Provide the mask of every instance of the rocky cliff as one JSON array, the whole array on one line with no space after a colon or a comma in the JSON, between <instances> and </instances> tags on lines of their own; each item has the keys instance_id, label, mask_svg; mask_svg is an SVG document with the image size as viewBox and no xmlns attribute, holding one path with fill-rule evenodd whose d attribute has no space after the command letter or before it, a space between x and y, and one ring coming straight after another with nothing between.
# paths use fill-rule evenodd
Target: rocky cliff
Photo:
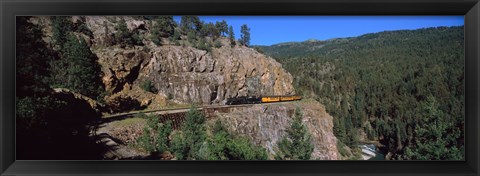
<instances>
[{"instance_id":1,"label":"rocky cliff","mask_svg":"<svg viewBox=\"0 0 480 176\"><path fill-rule=\"evenodd\" d=\"M152 25L150 21L132 17L124 17L129 31L137 33L143 37L143 45L139 45L122 48L117 45L105 45L106 32L116 33L115 26L121 17L93 16L76 16L71 18L73 24L78 30L84 26L91 32L74 32L80 37L85 38L93 53L98 57L103 73L103 82L108 93L113 97L126 94L121 92L129 91L146 81L151 81L161 96L170 98L180 103L217 104L222 104L227 98L250 95L285 95L295 93L292 83L293 79L291 75L283 69L281 65L273 59L247 47L239 46L230 47L226 38L219 39L223 46L213 49L209 52L185 45L179 46L167 44L159 46L150 41L150 29ZM40 25L45 35L44 40L48 43L52 43L52 23L49 17L36 17L29 20L33 23ZM155 98L138 99L139 102L150 102ZM136 91L137 97L145 97L142 92Z\"/></svg>"},{"instance_id":2,"label":"rocky cliff","mask_svg":"<svg viewBox=\"0 0 480 176\"><path fill-rule=\"evenodd\" d=\"M285 130L290 126L295 108L300 107L303 114L303 122L307 127L309 132L313 138L314 150L311 156L312 159L321 160L335 160L340 159L337 148L337 140L333 133L333 126L332 117L325 110L324 106L316 101L303 101L301 102L295 102L279 104L263 104L246 107L240 107L234 108L232 112L226 113L218 113L217 118L231 131L239 135L245 136L251 139L255 144L260 145L266 148L270 154L274 154L277 146L277 142L283 138L286 134Z\"/></svg>"},{"instance_id":3,"label":"rocky cliff","mask_svg":"<svg viewBox=\"0 0 480 176\"><path fill-rule=\"evenodd\" d=\"M115 17L86 17L77 19L83 19L93 34L92 45L92 50L98 57L105 74L103 81L109 93L114 94L132 89L132 86L138 86L146 81L151 81L157 90L159 95L170 98L181 103L216 104L222 104L227 98L250 95L279 95L294 94L292 83L293 79L291 75L283 69L281 65L273 59L257 52L253 49L242 46L231 47L225 39L219 39L224 44L219 48L214 48L209 52L186 46L165 45L159 46L148 40L144 40L145 45L126 48L121 48L117 46L101 47L105 33L104 20L108 26L109 30L114 30L113 23L110 19ZM130 31L136 31L148 37L149 25L147 21L127 18L127 25Z\"/></svg>"}]
</instances>

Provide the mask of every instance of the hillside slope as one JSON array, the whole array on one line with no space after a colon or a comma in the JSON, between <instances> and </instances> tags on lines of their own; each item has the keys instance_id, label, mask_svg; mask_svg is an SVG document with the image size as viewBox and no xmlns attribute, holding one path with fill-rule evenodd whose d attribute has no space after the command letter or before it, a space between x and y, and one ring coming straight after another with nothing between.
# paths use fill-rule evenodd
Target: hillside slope
<instances>
[{"instance_id":1,"label":"hillside slope","mask_svg":"<svg viewBox=\"0 0 480 176\"><path fill-rule=\"evenodd\" d=\"M390 31L363 35L358 37L344 38L321 41L292 42L268 46L258 46L264 53L277 59L294 77L294 86L297 92L305 96L314 98L325 104L328 112L334 117L335 135L344 143L354 147L359 141L368 140L376 140L385 145L384 151L389 159L461 159L463 147L464 101L464 52L463 26L457 27L441 27L412 30ZM440 137L444 140L438 141L433 140ZM432 123L438 126L429 127ZM437 151L444 151L441 155Z\"/></svg>"}]
</instances>

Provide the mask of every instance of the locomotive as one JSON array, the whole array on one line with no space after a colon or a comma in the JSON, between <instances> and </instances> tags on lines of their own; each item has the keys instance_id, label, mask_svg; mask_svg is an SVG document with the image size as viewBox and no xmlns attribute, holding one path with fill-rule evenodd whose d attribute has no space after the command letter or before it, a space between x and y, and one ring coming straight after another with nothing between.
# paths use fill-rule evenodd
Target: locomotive
<instances>
[{"instance_id":1,"label":"locomotive","mask_svg":"<svg viewBox=\"0 0 480 176\"><path fill-rule=\"evenodd\" d=\"M257 104L264 103L279 102L292 101L301 100L302 98L301 96L297 95L279 95L281 96L275 95L277 96L244 96L233 98L227 98L226 105L230 105L247 104Z\"/></svg>"}]
</instances>

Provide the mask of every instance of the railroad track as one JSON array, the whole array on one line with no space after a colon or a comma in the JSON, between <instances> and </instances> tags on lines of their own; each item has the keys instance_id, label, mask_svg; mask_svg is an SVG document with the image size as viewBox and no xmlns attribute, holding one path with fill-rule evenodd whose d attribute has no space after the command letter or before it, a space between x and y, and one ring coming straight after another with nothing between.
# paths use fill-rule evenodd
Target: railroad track
<instances>
[{"instance_id":1,"label":"railroad track","mask_svg":"<svg viewBox=\"0 0 480 176\"><path fill-rule=\"evenodd\" d=\"M157 113L161 114L174 113L186 111L190 110L190 108L169 108L165 109L147 110L139 111L135 111L124 113L115 114L102 116L102 119L106 119L111 118L126 116L131 116L136 114L145 113L145 114L150 113ZM201 106L196 108L199 110L201 110L213 108L222 108L241 107L251 106L254 104L243 104L241 105L215 105Z\"/></svg>"},{"instance_id":2,"label":"railroad track","mask_svg":"<svg viewBox=\"0 0 480 176\"><path fill-rule=\"evenodd\" d=\"M163 109L151 110L135 111L124 113L115 114L102 116L102 118L96 123L100 124L107 123L114 121L122 120L133 117L137 114L154 114L159 116L161 122L168 120L172 120L176 121L174 126L178 126L184 119L185 113L191 109L184 106L184 108L173 108ZM256 105L260 104L242 104L238 105L210 105L197 107L197 110L202 111L207 115L207 118L213 115L215 111L224 112L228 112L229 108L240 107L247 107ZM288 102L274 102L270 103L264 103L267 104L279 104L290 103Z\"/></svg>"}]
</instances>

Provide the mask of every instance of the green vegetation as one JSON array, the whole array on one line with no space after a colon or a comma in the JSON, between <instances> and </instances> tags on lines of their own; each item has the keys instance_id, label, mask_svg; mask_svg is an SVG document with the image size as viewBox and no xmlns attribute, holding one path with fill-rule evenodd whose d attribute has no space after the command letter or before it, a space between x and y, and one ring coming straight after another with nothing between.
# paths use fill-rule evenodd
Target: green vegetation
<instances>
[{"instance_id":1,"label":"green vegetation","mask_svg":"<svg viewBox=\"0 0 480 176\"><path fill-rule=\"evenodd\" d=\"M147 115L141 116L146 119L146 124L143 130L143 133L137 140L138 145L146 151L151 152L157 152L161 153L165 151L170 151L170 144L169 137L173 131L172 122L168 121L164 123L158 123L158 117L154 115L147 116Z\"/></svg>"},{"instance_id":2,"label":"green vegetation","mask_svg":"<svg viewBox=\"0 0 480 176\"><path fill-rule=\"evenodd\" d=\"M181 34L178 29L175 29L173 35L169 37L170 41L171 41L175 44L173 45L177 45L181 44L179 42L181 35Z\"/></svg>"},{"instance_id":3,"label":"green vegetation","mask_svg":"<svg viewBox=\"0 0 480 176\"><path fill-rule=\"evenodd\" d=\"M230 26L228 31L228 35L231 47L234 47L236 44L234 35L233 28L234 27Z\"/></svg>"},{"instance_id":4,"label":"green vegetation","mask_svg":"<svg viewBox=\"0 0 480 176\"><path fill-rule=\"evenodd\" d=\"M355 147L363 136L357 134L366 134L366 140L377 140L386 146L385 150L393 153L392 159L463 159L464 133L464 64L463 27L440 27L414 30L408 30L385 32L364 35L352 38L336 39L325 41L312 41L297 43L287 43L265 47L261 47L265 53L274 57L294 76L294 85L297 92L305 96L314 98L326 106L327 112L334 117L334 133L339 140L351 147Z\"/></svg>"},{"instance_id":5,"label":"green vegetation","mask_svg":"<svg viewBox=\"0 0 480 176\"><path fill-rule=\"evenodd\" d=\"M220 21L222 22L216 22L215 25L216 28L220 34L220 35L225 36L226 36L227 32L228 34L229 28L228 23L224 20Z\"/></svg>"},{"instance_id":6,"label":"green vegetation","mask_svg":"<svg viewBox=\"0 0 480 176\"><path fill-rule=\"evenodd\" d=\"M127 26L125 19L121 17L119 21L117 21L117 23L115 27L116 33L114 34L115 42L115 43L120 45L120 47L124 48L128 46L139 45L143 45L143 41L142 43L143 38L138 33L134 32L130 32Z\"/></svg>"},{"instance_id":7,"label":"green vegetation","mask_svg":"<svg viewBox=\"0 0 480 176\"><path fill-rule=\"evenodd\" d=\"M96 57L91 51L83 39L78 39L74 34L69 34L67 42L64 47L64 56L63 60L67 63L65 80L61 79L59 80L55 80L57 85L61 87L67 88L83 95L100 99L99 95L100 96L103 92L103 84L100 82L102 73Z\"/></svg>"},{"instance_id":8,"label":"green vegetation","mask_svg":"<svg viewBox=\"0 0 480 176\"><path fill-rule=\"evenodd\" d=\"M103 92L100 82L98 69L95 58L91 53L82 38L78 39L73 31L69 17L56 17L52 19L53 41L53 48L49 48L42 38L44 37L38 26L28 22L29 17L18 17L16 22L16 68L16 109L17 159L30 159L95 158L93 144L88 140L89 126L99 115L85 107L86 105L72 100L67 97L54 94L52 88L62 87L67 88L93 98L100 98ZM76 153L67 155L68 149L73 150L80 148L86 149L88 146L90 153L80 151Z\"/></svg>"},{"instance_id":9,"label":"green vegetation","mask_svg":"<svg viewBox=\"0 0 480 176\"><path fill-rule=\"evenodd\" d=\"M154 93L154 94L158 93L158 91L153 84L152 81L148 80L144 81L140 84L140 87L144 90L148 92Z\"/></svg>"},{"instance_id":10,"label":"green vegetation","mask_svg":"<svg viewBox=\"0 0 480 176\"><path fill-rule=\"evenodd\" d=\"M245 24L241 26L241 36L239 40L240 44L244 46L249 46L250 44L250 28Z\"/></svg>"},{"instance_id":11,"label":"green vegetation","mask_svg":"<svg viewBox=\"0 0 480 176\"><path fill-rule=\"evenodd\" d=\"M235 136L229 133L226 128L222 125L221 121L217 120L214 125L212 132L213 136L206 141L199 151L200 159L205 160L265 160L269 158L266 151L264 148L256 146L250 142L247 138Z\"/></svg>"},{"instance_id":12,"label":"green vegetation","mask_svg":"<svg viewBox=\"0 0 480 176\"><path fill-rule=\"evenodd\" d=\"M173 16L161 16L157 18L154 21L152 32L152 40L155 44L160 45L161 43L161 38L167 38L171 37L173 41L174 40L178 39L178 37L172 37L173 36L175 32L175 28L177 25L175 21L173 20Z\"/></svg>"},{"instance_id":13,"label":"green vegetation","mask_svg":"<svg viewBox=\"0 0 480 176\"><path fill-rule=\"evenodd\" d=\"M205 37L209 37L215 40L219 37L220 37L221 32L220 30L222 29L218 29L214 24L210 22L211 23L205 23L201 29L200 34L200 36Z\"/></svg>"},{"instance_id":14,"label":"green vegetation","mask_svg":"<svg viewBox=\"0 0 480 176\"><path fill-rule=\"evenodd\" d=\"M56 45L57 49L62 49L64 45L67 41L68 32L72 30L72 23L69 17L63 16L59 16L55 17L52 17L52 30L53 34L52 38L55 45Z\"/></svg>"},{"instance_id":15,"label":"green vegetation","mask_svg":"<svg viewBox=\"0 0 480 176\"><path fill-rule=\"evenodd\" d=\"M169 151L174 154L178 160L265 160L269 158L265 149L255 145L248 139L230 134L220 121L216 121L215 124L211 130L207 130L205 116L193 106L187 113L185 121L180 130L173 131L171 121L164 124L158 122L158 117L143 115L139 117L146 119L147 123L144 127L143 134L137 140L138 147L150 152L161 152Z\"/></svg>"},{"instance_id":16,"label":"green vegetation","mask_svg":"<svg viewBox=\"0 0 480 176\"><path fill-rule=\"evenodd\" d=\"M175 135L172 144L172 148L174 152L177 159L190 159L199 158L198 152L200 149L203 143L206 139L206 128L205 124L206 118L201 112L200 113L194 105L186 114L185 121L182 126L181 132Z\"/></svg>"},{"instance_id":17,"label":"green vegetation","mask_svg":"<svg viewBox=\"0 0 480 176\"><path fill-rule=\"evenodd\" d=\"M214 43L214 47L216 48L220 48L222 45L222 43L218 40L217 39Z\"/></svg>"},{"instance_id":18,"label":"green vegetation","mask_svg":"<svg viewBox=\"0 0 480 176\"><path fill-rule=\"evenodd\" d=\"M302 124L303 115L299 107L297 107L294 114L293 121L290 127L286 131L287 135L280 140L278 144L278 149L277 153L275 157L278 160L309 160L313 151L314 147L313 147L311 134L307 131L307 127Z\"/></svg>"},{"instance_id":19,"label":"green vegetation","mask_svg":"<svg viewBox=\"0 0 480 176\"><path fill-rule=\"evenodd\" d=\"M421 117L420 122L415 128L415 133L418 137L414 140L416 145L405 149L406 151L407 158L422 160L434 159L437 160L462 160L462 154L464 150L464 146L459 147L457 139L461 136L461 131L457 128L451 128L456 125L452 121L448 121L444 113L439 108L438 102L436 100L433 96L429 96L423 106L424 110Z\"/></svg>"},{"instance_id":20,"label":"green vegetation","mask_svg":"<svg viewBox=\"0 0 480 176\"><path fill-rule=\"evenodd\" d=\"M183 35L187 35L189 32L193 32L196 36L196 33L201 31L203 25L198 16L182 16L181 19L180 25L180 29Z\"/></svg>"}]
</instances>

